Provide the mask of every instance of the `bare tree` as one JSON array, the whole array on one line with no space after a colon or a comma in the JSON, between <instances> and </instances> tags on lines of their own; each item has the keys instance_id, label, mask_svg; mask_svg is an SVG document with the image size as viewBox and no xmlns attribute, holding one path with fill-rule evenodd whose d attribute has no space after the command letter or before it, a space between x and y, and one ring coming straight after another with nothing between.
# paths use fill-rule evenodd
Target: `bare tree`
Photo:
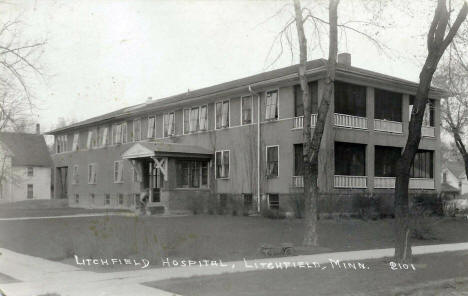
<instances>
[{"instance_id":1,"label":"bare tree","mask_svg":"<svg viewBox=\"0 0 468 296\"><path fill-rule=\"evenodd\" d=\"M395 191L395 260L399 262L410 262L412 256L411 252L410 231L409 222L410 218L408 192L410 169L419 145L421 137L421 127L433 76L437 68L439 62L446 49L453 39L462 23L466 18L468 10L467 4L465 1L452 25L449 21L450 12L447 9L446 0L438 0L437 6L427 36L427 45L428 53L423 67L419 76L420 81L418 86L409 124L409 132L406 144L401 157L397 163L397 173Z\"/></svg>"},{"instance_id":2,"label":"bare tree","mask_svg":"<svg viewBox=\"0 0 468 296\"><path fill-rule=\"evenodd\" d=\"M7 128L14 130L17 125L23 124L32 111L34 106L33 101L34 96L33 93L31 79L43 76L38 63L41 54L46 41L25 40L21 31L22 23L19 18L0 23L0 131Z\"/></svg>"}]
</instances>

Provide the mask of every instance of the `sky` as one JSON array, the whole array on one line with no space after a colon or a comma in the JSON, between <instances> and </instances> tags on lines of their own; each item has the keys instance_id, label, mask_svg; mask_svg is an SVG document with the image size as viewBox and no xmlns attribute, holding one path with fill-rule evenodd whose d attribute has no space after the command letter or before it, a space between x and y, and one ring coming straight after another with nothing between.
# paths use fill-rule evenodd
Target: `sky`
<instances>
[{"instance_id":1,"label":"sky","mask_svg":"<svg viewBox=\"0 0 468 296\"><path fill-rule=\"evenodd\" d=\"M291 1L235 1L133 0L129 1L107 0L96 1L74 0L19 0L11 3L2 18L19 16L23 22L22 38L33 40L47 40L39 61L44 75L31 82L36 99L34 121L39 122L43 132L52 129L61 117L68 121L79 121L124 107L141 103L149 97L156 99L212 85L290 65L298 60L296 55L292 60L287 46L277 62L270 66L279 52L279 43L275 38L292 15ZM424 35L430 23L431 11L420 9L428 0L413 1L410 5L401 0L377 13L361 9L362 0L346 0L340 4L339 21L343 23L352 20L349 24L370 33L385 47L383 51L378 49L366 37L349 31L340 34L339 51L352 53L352 65L417 82L419 72L426 50L424 46ZM323 50L316 46L318 39L309 25L305 30L311 45L309 59L326 57L327 47L325 30L321 36ZM302 4L326 19L323 1L309 2L303 0ZM362 20L376 21L387 27L379 29L369 26L359 27ZM293 53L298 51L292 30Z\"/></svg>"}]
</instances>

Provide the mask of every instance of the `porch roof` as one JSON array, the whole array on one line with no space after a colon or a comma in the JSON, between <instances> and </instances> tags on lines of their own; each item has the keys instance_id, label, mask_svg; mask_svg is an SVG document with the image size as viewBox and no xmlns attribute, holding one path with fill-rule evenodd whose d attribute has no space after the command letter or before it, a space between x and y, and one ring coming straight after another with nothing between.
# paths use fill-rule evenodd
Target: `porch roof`
<instances>
[{"instance_id":1,"label":"porch roof","mask_svg":"<svg viewBox=\"0 0 468 296\"><path fill-rule=\"evenodd\" d=\"M131 159L145 157L161 156L168 157L182 157L211 158L214 152L202 147L192 145L180 144L176 143L154 142L141 142L133 145L122 154L122 159Z\"/></svg>"}]
</instances>

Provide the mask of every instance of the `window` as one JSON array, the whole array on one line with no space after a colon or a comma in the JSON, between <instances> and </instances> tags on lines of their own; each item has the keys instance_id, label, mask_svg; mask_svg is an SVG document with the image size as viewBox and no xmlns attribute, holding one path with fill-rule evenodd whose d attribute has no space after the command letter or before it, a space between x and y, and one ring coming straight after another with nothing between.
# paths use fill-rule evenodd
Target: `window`
<instances>
[{"instance_id":1,"label":"window","mask_svg":"<svg viewBox=\"0 0 468 296\"><path fill-rule=\"evenodd\" d=\"M317 114L318 112L318 85L316 81L309 83L309 97L311 101L311 114ZM295 104L295 117L303 116L304 114L304 110L302 94L303 94L302 90L300 85L296 85L294 86Z\"/></svg>"},{"instance_id":2,"label":"window","mask_svg":"<svg viewBox=\"0 0 468 296\"><path fill-rule=\"evenodd\" d=\"M94 163L90 163L88 166L88 184L96 184L96 164Z\"/></svg>"},{"instance_id":3,"label":"window","mask_svg":"<svg viewBox=\"0 0 468 296\"><path fill-rule=\"evenodd\" d=\"M279 195L277 194L268 194L268 199L269 209L276 210L280 209L279 208Z\"/></svg>"},{"instance_id":4,"label":"window","mask_svg":"<svg viewBox=\"0 0 468 296\"><path fill-rule=\"evenodd\" d=\"M275 91L268 91L266 94L266 114L265 119L267 120L271 120L278 119L278 102L279 104L278 97L278 90L273 90Z\"/></svg>"},{"instance_id":5,"label":"window","mask_svg":"<svg viewBox=\"0 0 468 296\"><path fill-rule=\"evenodd\" d=\"M183 132L184 134L188 134L189 133L190 125L190 109L184 109L183 112Z\"/></svg>"},{"instance_id":6,"label":"window","mask_svg":"<svg viewBox=\"0 0 468 296\"><path fill-rule=\"evenodd\" d=\"M226 100L221 102L217 102L215 106L215 120L216 126L215 124L216 129L226 128L229 127L230 117L229 104L229 100Z\"/></svg>"},{"instance_id":7,"label":"window","mask_svg":"<svg viewBox=\"0 0 468 296\"><path fill-rule=\"evenodd\" d=\"M133 141L140 141L141 139L141 120L139 119L135 119L133 122Z\"/></svg>"},{"instance_id":8,"label":"window","mask_svg":"<svg viewBox=\"0 0 468 296\"><path fill-rule=\"evenodd\" d=\"M199 107L195 107L191 109L190 114L190 132L194 132L199 130Z\"/></svg>"},{"instance_id":9,"label":"window","mask_svg":"<svg viewBox=\"0 0 468 296\"><path fill-rule=\"evenodd\" d=\"M229 178L229 173L230 169L229 164L230 166L230 152L229 150L226 150L222 151L218 151L215 153L216 173L216 178Z\"/></svg>"},{"instance_id":10,"label":"window","mask_svg":"<svg viewBox=\"0 0 468 296\"><path fill-rule=\"evenodd\" d=\"M205 105L200 107L200 125L199 129L202 131L204 131L208 129L208 116L207 105Z\"/></svg>"},{"instance_id":11,"label":"window","mask_svg":"<svg viewBox=\"0 0 468 296\"><path fill-rule=\"evenodd\" d=\"M243 199L243 201L244 209L251 209L253 205L253 198L252 194L250 194L244 193L243 195L242 193Z\"/></svg>"},{"instance_id":12,"label":"window","mask_svg":"<svg viewBox=\"0 0 468 296\"><path fill-rule=\"evenodd\" d=\"M121 143L127 143L127 122L123 122L121 125Z\"/></svg>"},{"instance_id":13,"label":"window","mask_svg":"<svg viewBox=\"0 0 468 296\"><path fill-rule=\"evenodd\" d=\"M248 124L252 123L252 112L253 100L252 96L243 96L245 97L241 97L241 120L242 124Z\"/></svg>"},{"instance_id":14,"label":"window","mask_svg":"<svg viewBox=\"0 0 468 296\"><path fill-rule=\"evenodd\" d=\"M155 138L155 132L156 128L155 123L156 123L155 118L156 117L152 116L148 118L148 127L147 138L151 139L154 138Z\"/></svg>"},{"instance_id":15,"label":"window","mask_svg":"<svg viewBox=\"0 0 468 296\"><path fill-rule=\"evenodd\" d=\"M105 147L108 143L108 127L101 127L99 128L98 137L98 143L99 147Z\"/></svg>"},{"instance_id":16,"label":"window","mask_svg":"<svg viewBox=\"0 0 468 296\"><path fill-rule=\"evenodd\" d=\"M219 203L220 209L225 210L227 207L227 201L228 199L227 194L219 194Z\"/></svg>"},{"instance_id":17,"label":"window","mask_svg":"<svg viewBox=\"0 0 468 296\"><path fill-rule=\"evenodd\" d=\"M74 151L78 151L79 149L79 133L75 133L73 138L72 149Z\"/></svg>"},{"instance_id":18,"label":"window","mask_svg":"<svg viewBox=\"0 0 468 296\"><path fill-rule=\"evenodd\" d=\"M122 193L119 193L118 196L118 203L119 205L123 205L124 197Z\"/></svg>"},{"instance_id":19,"label":"window","mask_svg":"<svg viewBox=\"0 0 468 296\"><path fill-rule=\"evenodd\" d=\"M434 125L434 108L435 104L434 100L430 99L429 99L427 104L426 105L423 118L422 126L429 126L433 127ZM409 121L411 118L411 114L412 114L415 97L416 96L410 96L409 107Z\"/></svg>"},{"instance_id":20,"label":"window","mask_svg":"<svg viewBox=\"0 0 468 296\"><path fill-rule=\"evenodd\" d=\"M95 202L95 195L96 194L92 193L90 195L90 201L93 205Z\"/></svg>"},{"instance_id":21,"label":"window","mask_svg":"<svg viewBox=\"0 0 468 296\"><path fill-rule=\"evenodd\" d=\"M139 178L137 170L136 171L135 167L132 167L132 179L134 183L135 183L139 182Z\"/></svg>"},{"instance_id":22,"label":"window","mask_svg":"<svg viewBox=\"0 0 468 296\"><path fill-rule=\"evenodd\" d=\"M73 167L72 176L72 184L79 184L79 178L78 167L79 169L78 165L74 165Z\"/></svg>"},{"instance_id":23,"label":"window","mask_svg":"<svg viewBox=\"0 0 468 296\"><path fill-rule=\"evenodd\" d=\"M164 114L164 137L168 137L174 135L175 135L175 126L174 124L175 116L174 112L170 112L172 113L168 113Z\"/></svg>"},{"instance_id":24,"label":"window","mask_svg":"<svg viewBox=\"0 0 468 296\"><path fill-rule=\"evenodd\" d=\"M96 148L98 144L97 133L97 129L95 128L88 130L87 148L89 149Z\"/></svg>"},{"instance_id":25,"label":"window","mask_svg":"<svg viewBox=\"0 0 468 296\"><path fill-rule=\"evenodd\" d=\"M278 169L279 158L279 146L268 146L266 147L267 171L267 177L271 178L275 177L279 177L278 176L279 167Z\"/></svg>"},{"instance_id":26,"label":"window","mask_svg":"<svg viewBox=\"0 0 468 296\"><path fill-rule=\"evenodd\" d=\"M393 121L402 122L402 94L388 91L379 89L375 89L375 118L377 119Z\"/></svg>"},{"instance_id":27,"label":"window","mask_svg":"<svg viewBox=\"0 0 468 296\"><path fill-rule=\"evenodd\" d=\"M27 187L27 199L33 199L33 184L28 184Z\"/></svg>"},{"instance_id":28,"label":"window","mask_svg":"<svg viewBox=\"0 0 468 296\"><path fill-rule=\"evenodd\" d=\"M177 187L182 188L191 188L208 187L208 161L188 160L178 160L176 168L177 182Z\"/></svg>"},{"instance_id":29,"label":"window","mask_svg":"<svg viewBox=\"0 0 468 296\"><path fill-rule=\"evenodd\" d=\"M339 142L335 142L335 175L360 176L365 176L366 172L365 167L365 155L366 145L360 144L356 144Z\"/></svg>"},{"instance_id":30,"label":"window","mask_svg":"<svg viewBox=\"0 0 468 296\"><path fill-rule=\"evenodd\" d=\"M304 164L303 149L303 145L302 143L300 144L294 144L294 176L303 176L304 172Z\"/></svg>"},{"instance_id":31,"label":"window","mask_svg":"<svg viewBox=\"0 0 468 296\"><path fill-rule=\"evenodd\" d=\"M27 170L27 176L31 176L30 177L34 175L34 171L33 167L28 167Z\"/></svg>"},{"instance_id":32,"label":"window","mask_svg":"<svg viewBox=\"0 0 468 296\"><path fill-rule=\"evenodd\" d=\"M59 153L66 152L67 150L67 135L59 135L61 136L57 136L56 141L56 152Z\"/></svg>"},{"instance_id":33,"label":"window","mask_svg":"<svg viewBox=\"0 0 468 296\"><path fill-rule=\"evenodd\" d=\"M123 183L123 161L119 160L121 161L114 161L114 183Z\"/></svg>"},{"instance_id":34,"label":"window","mask_svg":"<svg viewBox=\"0 0 468 296\"><path fill-rule=\"evenodd\" d=\"M79 194L75 194L75 203L78 204L79 202Z\"/></svg>"},{"instance_id":35,"label":"window","mask_svg":"<svg viewBox=\"0 0 468 296\"><path fill-rule=\"evenodd\" d=\"M110 205L110 194L105 194L105 198L104 203L106 205Z\"/></svg>"},{"instance_id":36,"label":"window","mask_svg":"<svg viewBox=\"0 0 468 296\"><path fill-rule=\"evenodd\" d=\"M366 117L366 87L337 81L335 81L334 111L335 113L353 115L353 116Z\"/></svg>"},{"instance_id":37,"label":"window","mask_svg":"<svg viewBox=\"0 0 468 296\"><path fill-rule=\"evenodd\" d=\"M121 123L112 125L112 144L114 145L127 142L127 123L125 122Z\"/></svg>"},{"instance_id":38,"label":"window","mask_svg":"<svg viewBox=\"0 0 468 296\"><path fill-rule=\"evenodd\" d=\"M401 148L397 147L379 146L375 146L375 177L396 177L396 164L401 155Z\"/></svg>"},{"instance_id":39,"label":"window","mask_svg":"<svg viewBox=\"0 0 468 296\"><path fill-rule=\"evenodd\" d=\"M414 159L413 164L410 170L410 177L413 178L427 178L432 179L433 177L433 151L423 150L419 150L415 155Z\"/></svg>"}]
</instances>

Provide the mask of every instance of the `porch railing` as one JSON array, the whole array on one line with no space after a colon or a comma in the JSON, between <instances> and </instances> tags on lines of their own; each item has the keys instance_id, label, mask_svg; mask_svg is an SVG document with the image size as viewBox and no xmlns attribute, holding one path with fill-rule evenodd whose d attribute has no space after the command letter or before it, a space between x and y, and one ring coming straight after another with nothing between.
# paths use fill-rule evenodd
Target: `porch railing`
<instances>
[{"instance_id":1,"label":"porch railing","mask_svg":"<svg viewBox=\"0 0 468 296\"><path fill-rule=\"evenodd\" d=\"M292 179L292 186L295 187L301 188L305 186L304 185L303 176L293 176Z\"/></svg>"},{"instance_id":2,"label":"porch railing","mask_svg":"<svg viewBox=\"0 0 468 296\"><path fill-rule=\"evenodd\" d=\"M368 128L367 119L366 117L362 117L344 114L335 113L334 116L334 122L335 126L351 128L362 129L366 129Z\"/></svg>"},{"instance_id":3,"label":"porch railing","mask_svg":"<svg viewBox=\"0 0 468 296\"><path fill-rule=\"evenodd\" d=\"M403 127L401 122L392 121L379 119L374 119L374 130L387 132L398 133L402 133L403 131Z\"/></svg>"},{"instance_id":4,"label":"porch railing","mask_svg":"<svg viewBox=\"0 0 468 296\"><path fill-rule=\"evenodd\" d=\"M293 129L299 129L303 128L304 122L304 117L302 116L297 117L293 118ZM317 114L311 114L311 127L315 127L317 119Z\"/></svg>"},{"instance_id":5,"label":"porch railing","mask_svg":"<svg viewBox=\"0 0 468 296\"><path fill-rule=\"evenodd\" d=\"M424 137L435 137L435 127L427 126L422 126L421 129L421 135Z\"/></svg>"},{"instance_id":6,"label":"porch railing","mask_svg":"<svg viewBox=\"0 0 468 296\"><path fill-rule=\"evenodd\" d=\"M367 188L367 177L365 176L355 176L339 175L335 175L334 178L334 187L337 188Z\"/></svg>"},{"instance_id":7,"label":"porch railing","mask_svg":"<svg viewBox=\"0 0 468 296\"><path fill-rule=\"evenodd\" d=\"M435 186L434 179L424 178L410 178L409 183L409 189L435 189ZM383 189L390 189L395 188L395 184L396 178L394 177L375 177L374 180L374 188Z\"/></svg>"}]
</instances>

